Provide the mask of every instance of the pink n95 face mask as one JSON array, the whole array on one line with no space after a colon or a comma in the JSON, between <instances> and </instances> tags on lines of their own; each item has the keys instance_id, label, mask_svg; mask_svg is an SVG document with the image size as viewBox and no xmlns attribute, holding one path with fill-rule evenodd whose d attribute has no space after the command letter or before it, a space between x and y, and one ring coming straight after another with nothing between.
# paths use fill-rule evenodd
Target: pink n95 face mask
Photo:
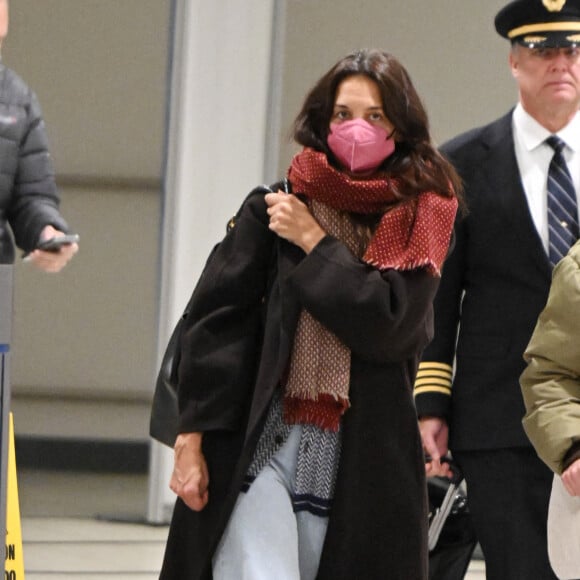
<instances>
[{"instance_id":1,"label":"pink n95 face mask","mask_svg":"<svg viewBox=\"0 0 580 580\"><path fill-rule=\"evenodd\" d=\"M372 125L363 119L356 119L332 124L331 123L327 143L330 149L342 165L353 173L369 171L375 169L395 151L395 143L384 128Z\"/></svg>"}]
</instances>

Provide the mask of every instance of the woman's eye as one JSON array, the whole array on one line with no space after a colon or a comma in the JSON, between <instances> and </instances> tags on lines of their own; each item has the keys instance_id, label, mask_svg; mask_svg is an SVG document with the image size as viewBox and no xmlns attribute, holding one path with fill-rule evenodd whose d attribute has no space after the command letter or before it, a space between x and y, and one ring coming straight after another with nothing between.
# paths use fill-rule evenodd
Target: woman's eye
<instances>
[{"instance_id":1,"label":"woman's eye","mask_svg":"<svg viewBox=\"0 0 580 580\"><path fill-rule=\"evenodd\" d=\"M346 111L340 110L342 111L336 111L334 115L334 118L340 120L345 120L349 118L349 115L347 111Z\"/></svg>"},{"instance_id":2,"label":"woman's eye","mask_svg":"<svg viewBox=\"0 0 580 580\"><path fill-rule=\"evenodd\" d=\"M383 120L384 118L384 116L380 113L371 113L369 116L369 120L373 122L379 122Z\"/></svg>"}]
</instances>

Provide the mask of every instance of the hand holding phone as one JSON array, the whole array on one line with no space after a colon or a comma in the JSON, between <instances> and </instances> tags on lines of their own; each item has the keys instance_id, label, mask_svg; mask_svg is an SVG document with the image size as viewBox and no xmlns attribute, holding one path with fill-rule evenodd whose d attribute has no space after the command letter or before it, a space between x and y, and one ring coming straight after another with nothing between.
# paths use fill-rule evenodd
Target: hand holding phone
<instances>
[{"instance_id":1,"label":"hand holding phone","mask_svg":"<svg viewBox=\"0 0 580 580\"><path fill-rule=\"evenodd\" d=\"M69 235L56 236L43 241L39 243L36 249L43 251L52 252L57 252L64 246L73 244L79 242L79 235L75 234L67 234Z\"/></svg>"},{"instance_id":2,"label":"hand holding phone","mask_svg":"<svg viewBox=\"0 0 580 580\"><path fill-rule=\"evenodd\" d=\"M23 255L23 261L31 264L43 271L49 273L53 273L61 271L77 252L79 237L77 234L69 234L65 235L62 231L59 231L51 225L46 225L39 236L41 240L33 250Z\"/></svg>"}]
</instances>

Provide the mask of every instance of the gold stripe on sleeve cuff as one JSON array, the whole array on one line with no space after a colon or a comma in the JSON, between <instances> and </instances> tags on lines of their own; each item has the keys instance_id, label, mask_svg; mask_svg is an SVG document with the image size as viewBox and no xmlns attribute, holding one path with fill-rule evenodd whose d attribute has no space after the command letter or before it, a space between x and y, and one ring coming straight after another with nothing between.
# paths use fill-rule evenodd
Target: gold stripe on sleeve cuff
<instances>
[{"instance_id":1,"label":"gold stripe on sleeve cuff","mask_svg":"<svg viewBox=\"0 0 580 580\"><path fill-rule=\"evenodd\" d=\"M441 370L450 373L452 372L452 366L448 364L429 361L423 361L419 363L419 371L426 370Z\"/></svg>"},{"instance_id":2,"label":"gold stripe on sleeve cuff","mask_svg":"<svg viewBox=\"0 0 580 580\"><path fill-rule=\"evenodd\" d=\"M444 387L450 389L451 385L449 380L441 379L434 377L428 377L424 378L417 378L415 381L415 388L427 386L431 384L435 386L439 386Z\"/></svg>"},{"instance_id":3,"label":"gold stripe on sleeve cuff","mask_svg":"<svg viewBox=\"0 0 580 580\"><path fill-rule=\"evenodd\" d=\"M436 362L424 361L419 364L419 366L414 387L414 391L415 395L422 393L433 392L439 392L447 395L451 395L453 369L451 365Z\"/></svg>"}]
</instances>

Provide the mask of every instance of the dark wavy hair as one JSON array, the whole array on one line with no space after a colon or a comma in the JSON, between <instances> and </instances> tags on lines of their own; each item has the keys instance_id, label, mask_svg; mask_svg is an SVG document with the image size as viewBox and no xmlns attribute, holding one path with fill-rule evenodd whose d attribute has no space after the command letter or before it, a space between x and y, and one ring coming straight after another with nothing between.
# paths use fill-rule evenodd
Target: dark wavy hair
<instances>
[{"instance_id":1,"label":"dark wavy hair","mask_svg":"<svg viewBox=\"0 0 580 580\"><path fill-rule=\"evenodd\" d=\"M364 75L375 82L380 91L383 110L395 128L396 150L379 168L400 180L394 191L399 198L408 199L423 191L433 191L445 196L456 196L461 198L461 182L454 168L432 145L427 114L408 73L399 61L389 53L374 49L363 49L348 55L335 64L317 83L308 94L293 126L293 138L299 144L325 153L332 164L339 167L337 161L328 147L327 139L338 87L345 78L357 75Z\"/></svg>"}]
</instances>

